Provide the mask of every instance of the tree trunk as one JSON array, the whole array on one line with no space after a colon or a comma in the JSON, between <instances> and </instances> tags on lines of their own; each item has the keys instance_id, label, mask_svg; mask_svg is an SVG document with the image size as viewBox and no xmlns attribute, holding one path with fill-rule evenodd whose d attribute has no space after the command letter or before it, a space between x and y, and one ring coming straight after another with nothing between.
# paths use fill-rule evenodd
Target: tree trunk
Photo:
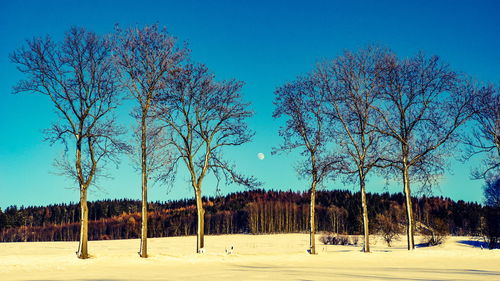
<instances>
[{"instance_id":1,"label":"tree trunk","mask_svg":"<svg viewBox=\"0 0 500 281\"><path fill-rule=\"evenodd\" d=\"M80 206L81 210L80 223L80 236L79 245L77 253L77 257L81 259L86 259L89 257L88 254L88 218L87 195L87 187L80 187Z\"/></svg>"},{"instance_id":2,"label":"tree trunk","mask_svg":"<svg viewBox=\"0 0 500 281\"><path fill-rule=\"evenodd\" d=\"M413 211L412 207L411 194L409 174L408 170L409 168L405 162L403 170L403 177L404 191L406 207L407 221L407 234L408 250L414 250L415 248L414 237L414 228Z\"/></svg>"},{"instance_id":3,"label":"tree trunk","mask_svg":"<svg viewBox=\"0 0 500 281\"><path fill-rule=\"evenodd\" d=\"M316 186L316 181L313 181L311 185L310 196L310 248L309 253L312 254L316 254L315 243L315 206Z\"/></svg>"},{"instance_id":4,"label":"tree trunk","mask_svg":"<svg viewBox=\"0 0 500 281\"><path fill-rule=\"evenodd\" d=\"M141 233L140 250L139 255L143 258L147 258L147 247L148 225L148 217L147 194L147 150L146 152L147 142L146 144L147 139L146 114L148 113L143 112L142 116L141 125L141 159L142 181L142 206L141 215L142 219L141 228Z\"/></svg>"},{"instance_id":5,"label":"tree trunk","mask_svg":"<svg viewBox=\"0 0 500 281\"><path fill-rule=\"evenodd\" d=\"M195 192L196 194L197 217L197 247L196 252L198 253L202 253L204 248L204 214L205 212L203 206L202 200L201 189L198 187Z\"/></svg>"},{"instance_id":6,"label":"tree trunk","mask_svg":"<svg viewBox=\"0 0 500 281\"><path fill-rule=\"evenodd\" d=\"M363 224L364 240L364 252L370 252L369 233L369 221L368 216L367 203L365 187L365 181L364 177L360 174L360 188L362 207Z\"/></svg>"}]
</instances>

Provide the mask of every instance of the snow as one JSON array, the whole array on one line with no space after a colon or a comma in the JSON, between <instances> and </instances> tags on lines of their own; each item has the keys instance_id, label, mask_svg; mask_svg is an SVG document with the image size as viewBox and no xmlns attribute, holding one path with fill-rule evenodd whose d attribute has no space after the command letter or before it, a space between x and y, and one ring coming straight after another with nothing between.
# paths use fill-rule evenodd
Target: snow
<instances>
[{"instance_id":1,"label":"snow","mask_svg":"<svg viewBox=\"0 0 500 281\"><path fill-rule=\"evenodd\" d=\"M0 280L335 280L378 280L389 279L422 280L500 280L500 250L483 250L469 237L449 237L442 246L419 248L411 252L406 250L404 237L390 248L379 238L372 236L372 253L361 253L361 246L324 246L317 240L317 255L310 255L306 253L308 246L308 234L276 234L274 235L237 235L205 236L205 254L195 254L196 237L192 236L148 239L149 258L145 259L140 258L137 253L139 245L138 239L89 242L90 260L80 260L76 258L77 242L50 242L0 243Z\"/></svg>"}]
</instances>

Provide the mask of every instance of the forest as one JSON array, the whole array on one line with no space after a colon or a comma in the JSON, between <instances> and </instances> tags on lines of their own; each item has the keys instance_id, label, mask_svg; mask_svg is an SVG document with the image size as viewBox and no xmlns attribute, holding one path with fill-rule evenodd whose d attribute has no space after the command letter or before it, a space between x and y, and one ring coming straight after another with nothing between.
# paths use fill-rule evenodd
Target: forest
<instances>
[{"instance_id":1,"label":"forest","mask_svg":"<svg viewBox=\"0 0 500 281\"><path fill-rule=\"evenodd\" d=\"M260 189L229 194L225 196L204 198L205 214L205 233L210 235L242 233L248 234L308 232L309 204L307 192L280 191L266 191ZM58 204L42 207L21 207L11 206L0 212L0 242L51 241L77 241L79 237L79 224L80 210L78 204ZM425 197L413 198L416 221L431 226L438 222L445 222L447 234L456 235L465 235L473 236L481 234L481 222L484 216L484 206L473 202L455 201L448 198ZM89 240L124 239L140 237L140 214L141 202L136 200L104 200L89 203ZM331 191L318 191L315 222L319 231L358 235L362 233L362 224L359 192L354 193L347 190L335 190ZM196 234L196 212L194 200L179 200L167 202L150 202L148 232L151 237L164 237ZM367 199L370 204L369 218L376 234L377 215L386 215L396 224L404 224L404 196L400 193L391 194L387 193L377 194L367 193Z\"/></svg>"}]
</instances>

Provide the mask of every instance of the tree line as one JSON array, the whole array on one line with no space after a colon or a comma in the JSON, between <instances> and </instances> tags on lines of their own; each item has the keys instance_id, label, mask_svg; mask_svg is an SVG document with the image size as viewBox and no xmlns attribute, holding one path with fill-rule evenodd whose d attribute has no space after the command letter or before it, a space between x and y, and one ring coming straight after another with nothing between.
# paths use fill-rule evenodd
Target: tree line
<instances>
[{"instance_id":1,"label":"tree line","mask_svg":"<svg viewBox=\"0 0 500 281\"><path fill-rule=\"evenodd\" d=\"M309 228L309 193L305 192L255 190L229 194L222 197L203 197L203 203L206 210L204 231L208 234L223 234L246 233L250 234L307 232ZM11 206L0 212L0 242L50 241L77 241L79 237L79 225L80 209L78 204L59 204L43 207L21 207ZM431 226L440 221L444 222L448 233L455 235L479 235L485 227L486 207L474 202L454 201L448 198L438 197L412 198L415 208L416 221ZM139 238L141 231L140 221L142 201L132 200L103 200L89 203L89 239L97 240ZM320 231L359 235L363 233L362 212L359 202L361 194L345 190L318 191L317 198L315 227ZM164 237L188 235L194 235L197 231L195 200L178 200L169 202L153 202L149 204L149 220L148 229L149 237ZM366 193L371 207L368 216L373 222L381 215L389 218L393 224L401 225L405 224L404 205L404 195L400 193L392 194L387 193L377 194ZM374 223L371 230L375 232L378 224Z\"/></svg>"},{"instance_id":2,"label":"tree line","mask_svg":"<svg viewBox=\"0 0 500 281\"><path fill-rule=\"evenodd\" d=\"M141 224L139 255L146 259L149 225L148 182L152 180L167 185L172 185L179 165L188 172L195 200L197 245L196 252L203 252L205 231L206 205L203 201L203 183L207 176L252 188L263 185L256 177L238 172L235 164L224 158L224 149L250 142L254 133L245 122L254 114L240 92L244 82L234 79L219 81L205 65L191 61L189 48L158 25L122 29L119 25L112 34L100 35L82 28L72 27L59 42L49 36L32 38L9 56L24 77L13 89L14 93L26 92L46 95L52 102L59 118L46 132L46 140L52 143L62 143L65 147L65 154L54 162L60 173L77 183L80 193L78 258L88 258L89 212L87 193L98 177L106 175L105 167L110 163L118 164L121 154L131 154L141 175L142 199L140 209L140 219L132 216L127 221ZM316 188L327 180L340 180L359 184L364 251L369 252L370 214L372 207L367 198L367 181L374 173L400 182L404 193L408 250L414 249L415 216L412 195L414 183L430 189L443 172L458 143L466 143L468 150L463 159L468 159L479 153L487 154L482 165L473 174L491 183L497 180L500 148L499 127L499 85L476 82L466 75L456 71L436 56L427 56L422 53L402 59L389 49L371 46L354 52L347 51L333 60L320 61L312 71L278 87L275 92L273 117L285 119L279 133L283 138L282 145L275 147L273 154L299 149L304 160L298 166L299 176L310 178L309 210L296 211L310 218L295 218L301 230L304 222L309 224L310 254L315 254L315 234L318 222L326 218L317 215ZM136 105L131 114L137 121L132 142L125 137L126 131L114 114L126 98ZM267 224L258 224L255 217L251 226L256 231L269 231ZM468 121L476 129L469 132L460 130ZM340 214L333 223L338 229ZM285 222L291 220L285 210ZM253 208L260 211L262 206L257 204Z\"/></svg>"}]
</instances>

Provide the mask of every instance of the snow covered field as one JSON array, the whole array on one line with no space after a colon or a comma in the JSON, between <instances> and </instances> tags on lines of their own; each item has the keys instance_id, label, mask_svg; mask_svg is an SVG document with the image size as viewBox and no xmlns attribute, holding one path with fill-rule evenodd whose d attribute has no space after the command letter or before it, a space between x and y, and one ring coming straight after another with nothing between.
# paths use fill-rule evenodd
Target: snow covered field
<instances>
[{"instance_id":1,"label":"snow covered field","mask_svg":"<svg viewBox=\"0 0 500 281\"><path fill-rule=\"evenodd\" d=\"M350 246L325 246L317 241L318 255L312 256L307 254L308 234L278 234L274 235L238 235L206 236L206 253L201 255L194 254L196 240L195 236L148 239L150 258L142 259L136 254L140 240L90 241L89 248L92 258L87 260L78 260L75 255L77 242L0 243L0 280L382 280L386 279L409 280L500 280L500 250L483 250L472 242L469 237L449 237L443 246L420 248L412 252L405 250L404 238L389 249L380 239L373 237L372 253L366 254L360 252L360 247ZM234 253L229 255L225 253L225 249L234 246Z\"/></svg>"}]
</instances>

